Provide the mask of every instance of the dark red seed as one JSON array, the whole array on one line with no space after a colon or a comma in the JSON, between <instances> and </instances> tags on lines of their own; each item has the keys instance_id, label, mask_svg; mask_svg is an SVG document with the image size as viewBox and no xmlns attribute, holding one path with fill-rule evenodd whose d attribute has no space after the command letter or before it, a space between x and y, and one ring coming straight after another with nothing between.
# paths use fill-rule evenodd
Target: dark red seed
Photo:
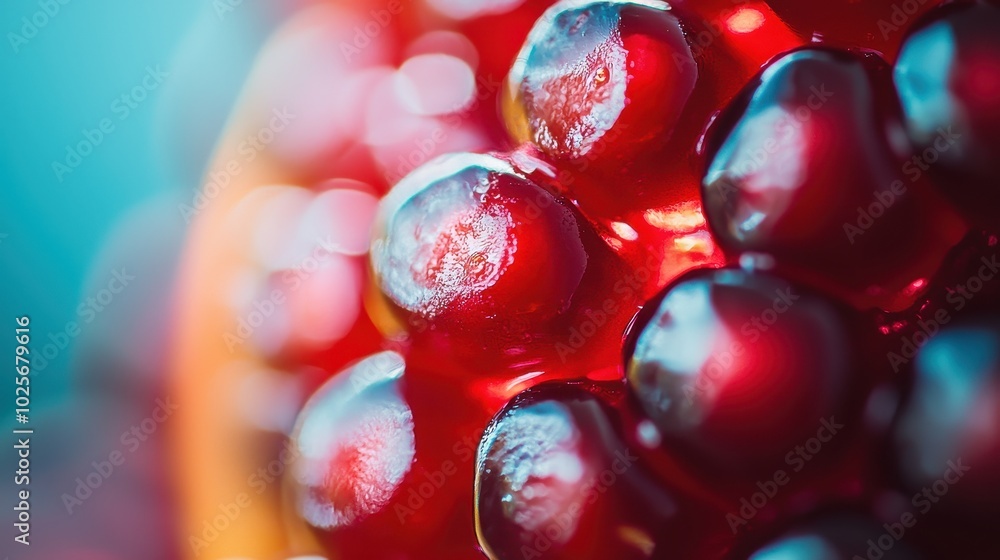
<instances>
[{"instance_id":1,"label":"dark red seed","mask_svg":"<svg viewBox=\"0 0 1000 560\"><path fill-rule=\"evenodd\" d=\"M648 144L662 144L670 135L695 85L697 69L679 23L665 3L596 0L588 3L561 2L552 7L540 18L531 32L508 77L509 99L505 106L508 126L516 140L532 141L548 156L557 160L588 160L596 166L602 166L603 160L625 162Z\"/></svg>"},{"instance_id":2,"label":"dark red seed","mask_svg":"<svg viewBox=\"0 0 1000 560\"><path fill-rule=\"evenodd\" d=\"M620 384L605 386L556 383L535 387L517 397L495 418L485 435L479 451L476 487L476 520L480 543L490 558L577 559L581 558L656 559L697 557L719 558L724 549L705 529L706 509L693 505L666 483L653 477L617 434L617 419L603 399L620 393ZM711 541L717 548L705 546Z\"/></svg>"},{"instance_id":3,"label":"dark red seed","mask_svg":"<svg viewBox=\"0 0 1000 560\"><path fill-rule=\"evenodd\" d=\"M441 367L443 361L455 362L464 376L501 374L508 378L530 371L567 370L566 364L588 358L588 371L616 363L617 350L608 345L619 339L638 302L636 294L610 294L607 290L622 271L618 260L570 205L529 181L505 160L485 155L461 154L435 159L400 182L383 202L370 257L379 288L412 338L415 360Z\"/></svg>"},{"instance_id":4,"label":"dark red seed","mask_svg":"<svg viewBox=\"0 0 1000 560\"><path fill-rule=\"evenodd\" d=\"M1000 498L1000 363L1000 318L990 316L951 324L921 347L915 360L913 385L894 430L894 442L897 455L896 467L906 488L917 493L929 488L932 494L924 498L929 502L941 501L940 508L965 515L995 511L995 504Z\"/></svg>"},{"instance_id":5,"label":"dark red seed","mask_svg":"<svg viewBox=\"0 0 1000 560\"><path fill-rule=\"evenodd\" d=\"M297 457L287 474L291 505L329 552L338 557L395 560L470 559L479 558L471 516L474 452L489 415L457 391L404 372L405 365L400 355L388 351L369 357L331 379L310 400L301 413L292 440ZM449 414L441 414L440 406L447 406Z\"/></svg>"},{"instance_id":6,"label":"dark red seed","mask_svg":"<svg viewBox=\"0 0 1000 560\"><path fill-rule=\"evenodd\" d=\"M556 170L552 188L573 200L610 246L636 269L651 272L641 293L646 298L691 266L721 266L724 257L706 234L700 206L696 202L702 164L695 147L714 113L734 96L765 60L800 43L762 2L744 6L668 5L662 2L596 1L556 3L537 23L508 78L508 92L504 106L505 120L515 139L533 146Z\"/></svg>"},{"instance_id":7,"label":"dark red seed","mask_svg":"<svg viewBox=\"0 0 1000 560\"><path fill-rule=\"evenodd\" d=\"M911 139L918 149L906 166L914 173L930 173L938 183L942 193L958 206L963 213L984 227L1000 227L1000 120L1000 6L985 2L976 2L969 5L951 5L936 12L906 40L895 68L895 80L906 116Z\"/></svg>"},{"instance_id":8,"label":"dark red seed","mask_svg":"<svg viewBox=\"0 0 1000 560\"><path fill-rule=\"evenodd\" d=\"M671 455L682 454L707 474L742 479L786 465L786 456L825 427L828 441L853 414L850 404L863 389L858 350L851 340L849 315L837 305L776 277L735 269L689 272L648 304L635 324L628 360L628 388L652 426L646 427Z\"/></svg>"},{"instance_id":9,"label":"dark red seed","mask_svg":"<svg viewBox=\"0 0 1000 560\"><path fill-rule=\"evenodd\" d=\"M717 124L712 143L711 160L702 186L706 217L721 246L730 254L763 253L774 257L779 271L842 296L859 306L901 309L911 304L928 283L949 250L967 229L948 206L941 201L925 176L909 174L904 166L909 144L898 134L902 126L887 67L878 57L813 48L788 53L767 68Z\"/></svg>"}]
</instances>

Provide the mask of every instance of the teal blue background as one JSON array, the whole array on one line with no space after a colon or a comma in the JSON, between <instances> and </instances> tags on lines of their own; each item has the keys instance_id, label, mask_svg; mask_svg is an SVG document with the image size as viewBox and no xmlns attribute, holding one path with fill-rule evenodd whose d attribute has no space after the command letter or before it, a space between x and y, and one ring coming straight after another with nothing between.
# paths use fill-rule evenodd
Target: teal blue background
<instances>
[{"instance_id":1,"label":"teal blue background","mask_svg":"<svg viewBox=\"0 0 1000 560\"><path fill-rule=\"evenodd\" d=\"M188 193L197 186L207 158L274 13L261 2L245 2L229 11L217 11L210 2L187 0L142 2L69 0L47 23L15 53L8 33L21 33L24 21L41 9L38 2L11 1L0 4L0 106L3 116L0 156L0 235L0 269L3 279L0 300L0 325L12 326L14 317L29 313L36 340L74 320L89 269L119 217L136 205L164 193ZM64 160L67 146L83 140L82 129L96 128L102 118L110 118L116 127L75 170L58 181L51 163ZM122 121L110 108L112 101L142 82L147 66L158 65L171 75ZM73 345L48 366L35 404L68 396ZM10 399L0 399L0 411L10 411Z\"/></svg>"},{"instance_id":2,"label":"teal blue background","mask_svg":"<svg viewBox=\"0 0 1000 560\"><path fill-rule=\"evenodd\" d=\"M121 0L52 2L60 9L33 36L15 50L10 39L42 8L39 0L0 3L0 342L0 359L9 364L0 380L0 531L0 559L25 560L77 557L168 559L177 557L165 438L152 439L133 455L78 512L68 512L62 497L114 449L120 449L119 435L149 414L163 390L170 316L170 298L188 227L175 207L200 187L205 168L260 46L282 17L280 2L221 0L236 5L224 12L214 9L219 0ZM14 417L14 379L15 317L30 315L33 357L71 321L80 321L77 306L106 285L114 272L124 266L137 279L60 350L48 365L31 376L31 429L32 547L13 544L16 455L10 450ZM83 140L82 129L93 129L107 117L115 129L60 183L51 165L66 158L66 148ZM124 120L111 109L113 101L142 83L148 67L159 67L170 73Z\"/></svg>"}]
</instances>

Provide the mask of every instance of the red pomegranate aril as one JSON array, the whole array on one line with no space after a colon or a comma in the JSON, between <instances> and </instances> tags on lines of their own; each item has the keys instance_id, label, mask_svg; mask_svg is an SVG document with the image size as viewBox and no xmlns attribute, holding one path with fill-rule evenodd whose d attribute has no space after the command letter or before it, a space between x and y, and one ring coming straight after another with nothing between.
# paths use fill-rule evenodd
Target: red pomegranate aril
<instances>
[{"instance_id":1,"label":"red pomegranate aril","mask_svg":"<svg viewBox=\"0 0 1000 560\"><path fill-rule=\"evenodd\" d=\"M476 546L471 512L474 454L478 438L488 419L488 412L466 403L444 385L426 383L423 378L404 372L403 357L389 351L371 356L331 379L311 398L300 415L292 440L300 455L287 474L293 509L307 524L326 550L338 557L395 560L441 559L470 560L481 557ZM441 403L447 403L449 415L440 414Z\"/></svg>"},{"instance_id":2,"label":"red pomegranate aril","mask_svg":"<svg viewBox=\"0 0 1000 560\"><path fill-rule=\"evenodd\" d=\"M612 222L622 223L627 214L689 201L696 197L697 181L692 177L674 177L688 165L687 157L714 107L713 101L702 102L696 112L688 104L706 99L706 92L693 96L699 85L699 66L686 42L679 21L665 3L600 0L589 2L560 2L551 7L536 24L508 76L503 103L504 120L514 140L530 143L557 168L556 188L574 200L588 217L610 232ZM650 238L641 245L655 246L661 238ZM633 226L641 231L642 226L633 220Z\"/></svg>"},{"instance_id":3,"label":"red pomegranate aril","mask_svg":"<svg viewBox=\"0 0 1000 560\"><path fill-rule=\"evenodd\" d=\"M669 135L695 85L697 70L679 24L664 2L632 2L621 0L596 0L592 2L561 2L553 6L538 20L508 77L508 99L504 106L509 129L518 141L532 141L548 156L557 160L589 160L593 166L622 165L647 143L662 143ZM592 155L597 149L603 150L597 158Z\"/></svg>"},{"instance_id":4,"label":"red pomegranate aril","mask_svg":"<svg viewBox=\"0 0 1000 560\"><path fill-rule=\"evenodd\" d=\"M476 486L476 522L480 543L489 558L500 560L519 558L556 559L600 558L632 559L719 558L724 547L704 530L707 510L693 505L671 489L669 484L652 476L617 434L617 418L605 399L620 400L620 384L546 383L522 393L494 418L479 447ZM718 546L713 553L705 544L710 542Z\"/></svg>"},{"instance_id":5,"label":"red pomegranate aril","mask_svg":"<svg viewBox=\"0 0 1000 560\"><path fill-rule=\"evenodd\" d=\"M890 60L894 59L908 27L914 23L921 15L940 3L940 0L834 0L812 1L790 0L767 0L775 12L804 37L816 37L824 43L840 47L863 48L877 51Z\"/></svg>"},{"instance_id":6,"label":"red pomegranate aril","mask_svg":"<svg viewBox=\"0 0 1000 560\"><path fill-rule=\"evenodd\" d=\"M638 301L635 297L610 300L604 288L622 273L620 262L569 204L534 184L503 159L485 155L459 154L435 159L400 182L383 202L370 255L377 282L395 315L410 333L415 363L456 364L450 371L466 376L504 375L510 378L551 364L564 365L570 361L588 361L588 368L597 369L618 359L612 342L620 339ZM589 344L569 344L574 331L590 320L596 328L586 334Z\"/></svg>"},{"instance_id":7,"label":"red pomegranate aril","mask_svg":"<svg viewBox=\"0 0 1000 560\"><path fill-rule=\"evenodd\" d=\"M914 363L913 387L902 409L894 434L898 471L906 489L916 492L928 486L942 502L940 508L963 515L995 511L995 504L1000 498L1000 364L1000 317L992 315L949 325L921 347ZM946 491L947 499L941 497Z\"/></svg>"},{"instance_id":8,"label":"red pomegranate aril","mask_svg":"<svg viewBox=\"0 0 1000 560\"><path fill-rule=\"evenodd\" d=\"M796 44L775 29L783 25L771 14L766 20L771 39L754 41L755 50L742 43L752 34L730 34L728 27L715 26L693 6L669 7L660 2L597 1L556 3L537 24L509 76L504 108L506 122L516 140L530 143L556 167L555 189L573 200L606 240L632 267L654 272L642 293L647 297L693 265L721 266L723 256L705 234L704 225L680 228L665 226L660 217L679 213L702 214L692 203L697 197L701 164L695 148L713 113L736 94L763 61ZM650 259L662 262L662 267L648 265Z\"/></svg>"},{"instance_id":9,"label":"red pomegranate aril","mask_svg":"<svg viewBox=\"0 0 1000 560\"><path fill-rule=\"evenodd\" d=\"M1000 227L1000 120L1000 6L986 2L949 5L933 13L923 25L906 39L895 67L895 80L907 120L909 134L918 151L908 166L912 173L929 172L940 186L940 191L966 215L984 227Z\"/></svg>"},{"instance_id":10,"label":"red pomegranate aril","mask_svg":"<svg viewBox=\"0 0 1000 560\"><path fill-rule=\"evenodd\" d=\"M687 273L646 306L634 325L628 355L627 377L630 394L662 438L661 448L708 474L733 479L752 477L785 465L785 456L826 426L826 432L841 431L834 424L852 423L864 385L858 351L850 338L851 319L847 311L821 297L772 276L731 269Z\"/></svg>"},{"instance_id":11,"label":"red pomegranate aril","mask_svg":"<svg viewBox=\"0 0 1000 560\"><path fill-rule=\"evenodd\" d=\"M907 144L899 135L902 126L887 66L874 55L858 55L827 49L812 48L795 51L776 60L747 88L742 97L716 124L711 149L711 161L702 186L706 217L721 246L730 254L763 253L773 256L781 272L840 295L860 307L905 308L913 302L937 270L948 250L959 241L967 228L924 177L905 174Z\"/></svg>"},{"instance_id":12,"label":"red pomegranate aril","mask_svg":"<svg viewBox=\"0 0 1000 560\"><path fill-rule=\"evenodd\" d=\"M531 313L542 320L557 316L567 308L587 269L587 253L571 209L518 175L498 159L468 154L435 160L398 184L383 204L381 215L385 231L379 231L372 248L372 262L384 292L401 308L433 320L441 316L453 316L467 326L483 326L500 313L518 314ZM548 206L544 212L535 199ZM558 255L558 263L547 260Z\"/></svg>"}]
</instances>

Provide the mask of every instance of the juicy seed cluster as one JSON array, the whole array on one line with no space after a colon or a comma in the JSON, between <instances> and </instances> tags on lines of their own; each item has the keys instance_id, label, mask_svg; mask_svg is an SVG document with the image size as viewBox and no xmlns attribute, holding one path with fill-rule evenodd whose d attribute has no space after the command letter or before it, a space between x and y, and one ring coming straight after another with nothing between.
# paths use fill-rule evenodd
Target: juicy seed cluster
<instances>
[{"instance_id":1,"label":"juicy seed cluster","mask_svg":"<svg viewBox=\"0 0 1000 560\"><path fill-rule=\"evenodd\" d=\"M564 0L544 11L514 61L500 103L512 151L442 156L409 173L382 199L370 252L372 284L367 310L395 352L372 357L333 377L302 412L295 436L306 459L290 476L297 512L337 557L396 560L537 559L715 560L1000 558L995 532L1000 485L1000 292L996 256L1000 208L1000 10L992 2L861 2Z\"/></svg>"}]
</instances>

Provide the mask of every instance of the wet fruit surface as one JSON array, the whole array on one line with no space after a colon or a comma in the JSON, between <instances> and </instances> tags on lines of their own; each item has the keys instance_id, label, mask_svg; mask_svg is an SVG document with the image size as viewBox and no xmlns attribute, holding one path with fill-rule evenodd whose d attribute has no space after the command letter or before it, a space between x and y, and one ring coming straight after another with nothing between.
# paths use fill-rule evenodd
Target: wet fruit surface
<instances>
[{"instance_id":1,"label":"wet fruit surface","mask_svg":"<svg viewBox=\"0 0 1000 560\"><path fill-rule=\"evenodd\" d=\"M583 0L484 3L435 0L415 4L415 16L386 20L389 51L344 76L365 106L364 117L338 115L359 137L314 151L338 156L321 164L314 153L305 177L320 174L326 163L346 170L331 183L318 180L312 210L284 218L306 224L290 236L277 220L252 236L268 262L254 286L262 295L293 277L301 288L273 311L274 321L240 342L262 361L326 381L300 412L292 438L302 456L284 481L288 508L330 558L439 559L695 559L704 560L996 558L1000 402L997 255L1000 17L995 2L855 2ZM294 256L320 231L318 223L340 235L335 254L305 277ZM373 199L385 189L370 229Z\"/></svg>"},{"instance_id":2,"label":"wet fruit surface","mask_svg":"<svg viewBox=\"0 0 1000 560\"><path fill-rule=\"evenodd\" d=\"M513 315L531 313L539 320L550 319L566 310L587 269L588 259L580 228L571 209L518 175L499 160L483 156L466 155L437 160L395 187L383 208L386 233L374 241L372 261L385 293L401 308L432 321L451 316L466 323L505 312Z\"/></svg>"},{"instance_id":3,"label":"wet fruit surface","mask_svg":"<svg viewBox=\"0 0 1000 560\"><path fill-rule=\"evenodd\" d=\"M605 306L607 297L592 290L612 278L618 260L570 205L529 181L503 160L489 156L462 154L443 157L426 165L397 185L384 201L371 252L372 265L380 287L418 347L432 348L463 363L468 375L481 376L515 364L521 368L533 366L546 356L567 362L566 354L585 349L580 345L567 351L574 322L593 315L594 330L586 336L619 337L637 300L628 297Z\"/></svg>"},{"instance_id":4,"label":"wet fruit surface","mask_svg":"<svg viewBox=\"0 0 1000 560\"><path fill-rule=\"evenodd\" d=\"M779 464L787 451L816 431L824 420L846 412L845 402L861 374L842 311L827 301L773 276L725 269L687 274L650 303L635 326L637 332L627 371L629 390L661 433L666 449L693 449L717 468L723 465L743 472Z\"/></svg>"},{"instance_id":5,"label":"wet fruit surface","mask_svg":"<svg viewBox=\"0 0 1000 560\"><path fill-rule=\"evenodd\" d=\"M502 411L488 428L479 451L476 490L476 518L480 542L489 558L617 558L630 559L679 557L693 552L680 538L688 531L698 531L696 520L703 514L646 472L638 457L617 437L613 411L604 399L615 400L621 385L600 386L546 384L521 394Z\"/></svg>"},{"instance_id":6,"label":"wet fruit surface","mask_svg":"<svg viewBox=\"0 0 1000 560\"><path fill-rule=\"evenodd\" d=\"M292 442L300 456L288 479L295 510L324 544L349 556L390 559L406 553L408 558L475 558L477 554L472 521L466 510L471 503L472 458L487 415L461 402L451 402L452 416L446 419L434 413L431 400L448 399L449 392L442 387L424 384L406 375L402 357L389 351L371 356L342 373L319 390L302 411ZM412 555L418 549L423 556Z\"/></svg>"},{"instance_id":7,"label":"wet fruit surface","mask_svg":"<svg viewBox=\"0 0 1000 560\"><path fill-rule=\"evenodd\" d=\"M904 140L899 146L901 123L886 64L875 56L859 56L837 51L811 48L785 55L769 66L719 121L702 190L708 221L723 248L734 253L757 252L772 255L781 269L840 295L863 307L901 308L909 304L940 266L943 257L965 231L962 223L937 197L925 173L907 173L901 154L910 151Z\"/></svg>"},{"instance_id":8,"label":"wet fruit surface","mask_svg":"<svg viewBox=\"0 0 1000 560\"><path fill-rule=\"evenodd\" d=\"M550 186L575 202L598 229L603 238L634 267L652 269L647 296L691 266L721 264L721 254L706 235L700 207L695 203L700 170L692 151L714 111L733 96L764 60L796 44L774 27L782 27L776 16L763 16L770 38L746 60L737 53L751 53L733 32L707 23L722 16L669 7L661 2L596 2L563 2L555 4L535 25L508 77L503 109L508 129L517 141L527 142L552 162L556 175ZM663 266L648 266L651 258Z\"/></svg>"},{"instance_id":9,"label":"wet fruit surface","mask_svg":"<svg viewBox=\"0 0 1000 560\"><path fill-rule=\"evenodd\" d=\"M697 78L697 67L677 19L663 2L597 2L558 4L545 13L531 33L508 78L509 95L514 99L507 106L507 122L514 136L524 141L531 140L549 156L558 159L589 159L593 166L609 165L616 159L619 167L647 143L662 144L669 136L692 92Z\"/></svg>"},{"instance_id":10,"label":"wet fruit surface","mask_svg":"<svg viewBox=\"0 0 1000 560\"><path fill-rule=\"evenodd\" d=\"M1000 39L995 32L1000 24L1000 6L986 2L976 2L969 5L955 5L939 10L906 40L894 70L896 83L906 116L910 135L918 151L911 164L916 168L933 173L940 184L940 190L967 215L985 227L994 227L999 224L1000 196L996 187L1000 179L995 165L1000 157Z\"/></svg>"},{"instance_id":11,"label":"wet fruit surface","mask_svg":"<svg viewBox=\"0 0 1000 560\"><path fill-rule=\"evenodd\" d=\"M912 392L904 405L894 433L894 443L897 449L897 467L907 489L917 491L929 486L938 494L943 487L956 486L943 507L968 513L991 510L1000 492L1000 478L997 474L1000 463L1000 441L996 429L1000 422L1000 324L995 316L985 316L978 319L958 322L943 330L921 348L914 363L915 377Z\"/></svg>"}]
</instances>

